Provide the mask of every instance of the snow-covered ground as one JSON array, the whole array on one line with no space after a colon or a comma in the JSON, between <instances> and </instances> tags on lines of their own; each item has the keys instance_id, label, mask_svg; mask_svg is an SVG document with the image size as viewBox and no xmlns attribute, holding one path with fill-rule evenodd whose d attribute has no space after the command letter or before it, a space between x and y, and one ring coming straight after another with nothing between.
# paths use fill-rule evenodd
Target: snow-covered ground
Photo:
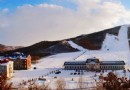
<instances>
[{"instance_id":1,"label":"snow-covered ground","mask_svg":"<svg viewBox=\"0 0 130 90\"><path fill-rule=\"evenodd\" d=\"M81 53L82 52L77 52L73 53L64 53L51 56L50 56L46 58L44 58L40 60L39 61L37 64L32 65L32 68L28 70L15 70L14 72L14 76L11 80L14 84L20 81L25 80L31 79L34 78L40 78L38 77L46 75L52 71L54 71L60 68L63 68L64 61L69 61L67 60L71 61L69 60L75 60L73 59ZM35 67L38 69L33 69Z\"/></svg>"},{"instance_id":2,"label":"snow-covered ground","mask_svg":"<svg viewBox=\"0 0 130 90\"><path fill-rule=\"evenodd\" d=\"M70 73L76 72L72 70L69 71L61 70L65 61L72 61L77 60L75 61L85 60L88 58L96 57L104 61L104 60L109 61L109 60L113 61L118 60L124 60L126 63L126 68L130 68L130 56L128 39L127 34L128 29L128 25L125 25L124 27L123 25L119 31L119 35L117 36L112 35L108 34L107 34L102 46L102 49L100 50L96 50L90 51L92 50L87 50L83 48L82 47L77 45L73 42L72 41L68 41L68 42L71 46L80 50L79 52L69 53L64 53L50 56L42 59L36 64L32 65L32 68L28 70L15 70L14 75L14 76L10 81L14 83L14 85L18 84L20 81L25 80L25 81L34 78L38 78L44 76L49 80L52 81L50 85L54 88L54 83L55 79L54 78L55 76L64 78L65 79L67 84L67 88L74 88L76 87L76 83L78 79L81 75L70 75ZM95 72L85 72L82 76L84 77L86 82L88 82L90 87L95 86L96 84L93 77L95 74ZM50 72L58 70L59 68L61 72L61 74L50 74ZM117 71L116 73L121 76L123 75L122 71ZM127 72L127 76L130 77L130 74L128 73ZM35 67L36 67L36 69L32 69ZM74 79L72 82L72 78ZM99 78L97 77L95 77L95 78ZM107 75L107 72L106 73Z\"/></svg>"}]
</instances>

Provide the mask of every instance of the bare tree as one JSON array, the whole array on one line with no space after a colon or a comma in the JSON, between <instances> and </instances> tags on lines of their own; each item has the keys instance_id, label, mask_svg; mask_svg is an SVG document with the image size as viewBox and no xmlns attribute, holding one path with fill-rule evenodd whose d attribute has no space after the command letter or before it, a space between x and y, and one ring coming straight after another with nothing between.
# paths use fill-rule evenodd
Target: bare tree
<instances>
[{"instance_id":1,"label":"bare tree","mask_svg":"<svg viewBox=\"0 0 130 90\"><path fill-rule=\"evenodd\" d=\"M77 83L78 88L81 90L85 89L86 87L85 88L86 84L85 86L85 81L83 77L81 76L80 76Z\"/></svg>"},{"instance_id":2,"label":"bare tree","mask_svg":"<svg viewBox=\"0 0 130 90\"><path fill-rule=\"evenodd\" d=\"M28 88L28 90L51 90L51 87L50 89L49 84L44 85L32 84L34 85L29 85Z\"/></svg>"},{"instance_id":3,"label":"bare tree","mask_svg":"<svg viewBox=\"0 0 130 90\"><path fill-rule=\"evenodd\" d=\"M4 73L0 74L0 90L11 90L12 87L12 83L9 83L9 85L6 81L6 77L7 79L6 74L2 74Z\"/></svg>"},{"instance_id":4,"label":"bare tree","mask_svg":"<svg viewBox=\"0 0 130 90\"><path fill-rule=\"evenodd\" d=\"M129 87L130 83L128 79L127 81L127 78L124 77L122 78L117 77L113 72L109 72L107 76L105 78L104 76L104 81L106 82L103 82L103 86L105 89L106 90L126 90L130 89L130 85Z\"/></svg>"},{"instance_id":5,"label":"bare tree","mask_svg":"<svg viewBox=\"0 0 130 90\"><path fill-rule=\"evenodd\" d=\"M97 90L104 90L103 83L103 79L101 79L97 82L98 81L94 81L96 82L96 86Z\"/></svg>"},{"instance_id":6,"label":"bare tree","mask_svg":"<svg viewBox=\"0 0 130 90\"><path fill-rule=\"evenodd\" d=\"M62 78L60 78L56 81L55 85L56 83L56 90L65 90L66 84L65 80Z\"/></svg>"},{"instance_id":7,"label":"bare tree","mask_svg":"<svg viewBox=\"0 0 130 90\"><path fill-rule=\"evenodd\" d=\"M44 83L43 85L39 85L35 83L31 83L33 84L29 84L28 89L31 90L51 90L51 88L49 86L50 83L45 83L47 84Z\"/></svg>"},{"instance_id":8,"label":"bare tree","mask_svg":"<svg viewBox=\"0 0 130 90\"><path fill-rule=\"evenodd\" d=\"M51 90L50 86L49 88L50 83L45 84L43 85L41 90Z\"/></svg>"}]
</instances>

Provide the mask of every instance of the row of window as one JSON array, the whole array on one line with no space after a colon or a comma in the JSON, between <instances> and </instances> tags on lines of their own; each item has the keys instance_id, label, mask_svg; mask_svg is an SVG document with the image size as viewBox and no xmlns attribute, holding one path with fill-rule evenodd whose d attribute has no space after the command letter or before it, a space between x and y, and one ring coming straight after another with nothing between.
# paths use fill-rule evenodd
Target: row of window
<instances>
[{"instance_id":1,"label":"row of window","mask_svg":"<svg viewBox=\"0 0 130 90\"><path fill-rule=\"evenodd\" d=\"M86 69L86 66L65 66L65 69Z\"/></svg>"},{"instance_id":2,"label":"row of window","mask_svg":"<svg viewBox=\"0 0 130 90\"><path fill-rule=\"evenodd\" d=\"M109 70L111 70L116 69L114 70L122 69L125 67L123 66L100 66L100 69Z\"/></svg>"},{"instance_id":3,"label":"row of window","mask_svg":"<svg viewBox=\"0 0 130 90\"><path fill-rule=\"evenodd\" d=\"M26 67L26 62L24 61L18 60L14 62L14 69L25 69Z\"/></svg>"},{"instance_id":4,"label":"row of window","mask_svg":"<svg viewBox=\"0 0 130 90\"><path fill-rule=\"evenodd\" d=\"M124 68L123 64L122 66L111 65L113 66L100 66L100 69L103 70L117 70L124 69ZM85 66L65 66L65 69L87 69L87 67ZM89 66L88 68L90 68Z\"/></svg>"},{"instance_id":5,"label":"row of window","mask_svg":"<svg viewBox=\"0 0 130 90\"><path fill-rule=\"evenodd\" d=\"M6 70L6 66L0 66L0 70Z\"/></svg>"}]
</instances>

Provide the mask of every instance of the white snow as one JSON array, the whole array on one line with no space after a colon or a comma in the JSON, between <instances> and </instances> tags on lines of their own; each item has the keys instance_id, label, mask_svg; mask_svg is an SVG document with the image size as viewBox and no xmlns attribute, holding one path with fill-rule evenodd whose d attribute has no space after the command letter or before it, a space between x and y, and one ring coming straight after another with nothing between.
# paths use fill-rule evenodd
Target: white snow
<instances>
[{"instance_id":1,"label":"white snow","mask_svg":"<svg viewBox=\"0 0 130 90\"><path fill-rule=\"evenodd\" d=\"M31 79L34 78L40 78L38 77L43 76L51 72L52 71L54 71L58 69L63 67L64 61L67 61L74 60L73 58L80 54L82 52L77 52L73 53L67 53L59 54L51 56L50 56L46 58L41 59L37 64L33 65L32 64L32 68L28 70L15 70L14 76L11 81L15 83L13 84L15 84L20 81L25 80ZM38 69L33 69L33 67L35 67Z\"/></svg>"},{"instance_id":2,"label":"white snow","mask_svg":"<svg viewBox=\"0 0 130 90\"><path fill-rule=\"evenodd\" d=\"M114 51L118 48L116 48L120 41L119 40L118 36L117 36L110 34L106 34L106 37L103 43L102 48L103 51Z\"/></svg>"},{"instance_id":3,"label":"white snow","mask_svg":"<svg viewBox=\"0 0 130 90\"><path fill-rule=\"evenodd\" d=\"M72 47L81 51L84 51L87 50L82 47L76 44L72 41L68 41L68 42Z\"/></svg>"},{"instance_id":4,"label":"white snow","mask_svg":"<svg viewBox=\"0 0 130 90\"><path fill-rule=\"evenodd\" d=\"M112 54L113 52L112 58L114 59L115 56L119 58L117 59L121 59L124 60L128 63L130 63L129 57L130 59L130 51L129 44L128 40L129 42L128 37L128 27L130 27L130 25L122 25L124 26L120 26L122 27L120 28L118 36L107 34L102 46L102 51L109 51L108 52L108 53ZM105 52L103 52L105 53L107 52Z\"/></svg>"},{"instance_id":5,"label":"white snow","mask_svg":"<svg viewBox=\"0 0 130 90\"><path fill-rule=\"evenodd\" d=\"M130 26L126 25L124 25L120 28L118 36L113 35L111 34L107 34L102 46L102 50L103 50L106 51L104 50L109 51L129 51L128 35L127 33L128 31L128 27Z\"/></svg>"}]
</instances>

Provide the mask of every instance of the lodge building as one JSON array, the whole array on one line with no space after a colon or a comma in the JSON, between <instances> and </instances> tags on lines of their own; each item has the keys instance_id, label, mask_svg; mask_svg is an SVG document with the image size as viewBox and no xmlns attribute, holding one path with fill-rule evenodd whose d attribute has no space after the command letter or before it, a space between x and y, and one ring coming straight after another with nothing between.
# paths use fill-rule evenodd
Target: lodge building
<instances>
[{"instance_id":1,"label":"lodge building","mask_svg":"<svg viewBox=\"0 0 130 90\"><path fill-rule=\"evenodd\" d=\"M14 70L26 70L30 68L31 68L31 56L20 52L17 52L13 53L13 54L9 56L9 59L14 62Z\"/></svg>"},{"instance_id":2,"label":"lodge building","mask_svg":"<svg viewBox=\"0 0 130 90\"><path fill-rule=\"evenodd\" d=\"M70 61L64 62L64 69L67 70L86 70L93 71L108 70L120 70L124 69L125 63L124 61L99 61L99 59L97 58L90 58L85 61Z\"/></svg>"}]
</instances>

